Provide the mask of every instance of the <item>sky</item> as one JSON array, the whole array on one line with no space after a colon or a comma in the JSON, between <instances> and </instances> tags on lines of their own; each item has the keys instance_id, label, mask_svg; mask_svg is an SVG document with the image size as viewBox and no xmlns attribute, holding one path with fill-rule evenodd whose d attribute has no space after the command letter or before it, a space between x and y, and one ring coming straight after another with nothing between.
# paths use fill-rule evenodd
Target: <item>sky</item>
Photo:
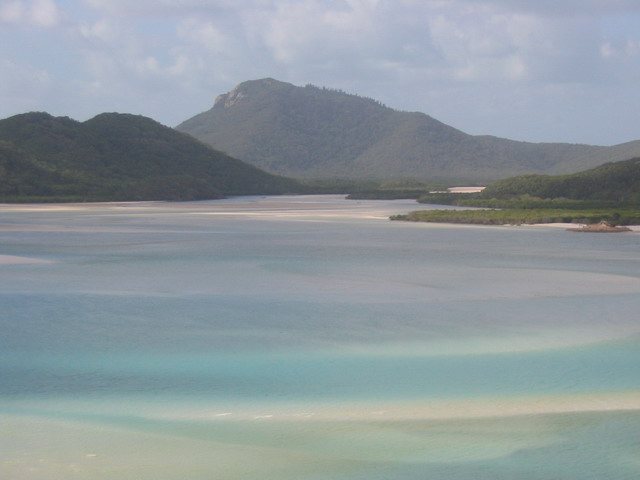
<instances>
[{"instance_id":1,"label":"sky","mask_svg":"<svg viewBox=\"0 0 640 480\"><path fill-rule=\"evenodd\" d=\"M0 118L31 111L42 111L83 121L103 112L139 113L172 127L211 107L216 97L244 81L269 77L301 86L312 84L373 98L394 109L422 112L469 134L488 135L533 142L559 142L610 145L640 139L640 0L0 0Z\"/></svg>"}]
</instances>

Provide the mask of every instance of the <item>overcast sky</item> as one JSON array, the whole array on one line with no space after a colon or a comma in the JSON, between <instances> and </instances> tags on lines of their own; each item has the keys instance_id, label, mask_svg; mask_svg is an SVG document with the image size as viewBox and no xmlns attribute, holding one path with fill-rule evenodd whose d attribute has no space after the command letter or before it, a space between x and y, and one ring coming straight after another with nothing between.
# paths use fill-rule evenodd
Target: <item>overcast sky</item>
<instances>
[{"instance_id":1,"label":"overcast sky","mask_svg":"<svg viewBox=\"0 0 640 480\"><path fill-rule=\"evenodd\" d=\"M29 111L43 111L84 121L101 112L114 111L147 115L171 127L209 108L218 94L227 92L242 81L270 77L302 86L309 83L370 97L398 110L421 111L470 134L486 134L526 141L553 141L607 145L640 139L640 0L0 0L0 118Z\"/></svg>"}]
</instances>

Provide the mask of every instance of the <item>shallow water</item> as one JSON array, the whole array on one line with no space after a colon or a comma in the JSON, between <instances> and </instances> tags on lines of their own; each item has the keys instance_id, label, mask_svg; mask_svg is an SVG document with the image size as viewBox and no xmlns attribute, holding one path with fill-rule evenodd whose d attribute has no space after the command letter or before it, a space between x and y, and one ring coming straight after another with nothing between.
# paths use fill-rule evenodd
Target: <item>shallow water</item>
<instances>
[{"instance_id":1,"label":"shallow water","mask_svg":"<svg viewBox=\"0 0 640 480\"><path fill-rule=\"evenodd\" d=\"M243 197L213 202L0 206L0 320L3 334L0 338L0 477L20 479L196 479L207 478L386 479L633 479L640 473L640 323L640 234L580 235L549 227L476 227L388 222L387 216L417 208L411 201L348 201L336 196Z\"/></svg>"}]
</instances>

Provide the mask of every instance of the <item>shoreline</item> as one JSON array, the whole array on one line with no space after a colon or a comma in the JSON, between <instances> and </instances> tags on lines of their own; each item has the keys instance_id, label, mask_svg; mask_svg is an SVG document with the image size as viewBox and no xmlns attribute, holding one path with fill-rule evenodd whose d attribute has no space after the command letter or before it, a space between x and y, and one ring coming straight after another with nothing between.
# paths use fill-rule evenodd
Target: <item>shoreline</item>
<instances>
[{"instance_id":1,"label":"shoreline","mask_svg":"<svg viewBox=\"0 0 640 480\"><path fill-rule=\"evenodd\" d=\"M563 223L542 223L538 224L526 224L518 225L525 227L529 226L534 227L542 227L563 228L570 231L583 231L579 229L581 229L588 226L589 224ZM621 231L640 232L640 225L624 225L629 230L619 230ZM608 231L604 233L609 233ZM589 230L584 230L585 231Z\"/></svg>"}]
</instances>

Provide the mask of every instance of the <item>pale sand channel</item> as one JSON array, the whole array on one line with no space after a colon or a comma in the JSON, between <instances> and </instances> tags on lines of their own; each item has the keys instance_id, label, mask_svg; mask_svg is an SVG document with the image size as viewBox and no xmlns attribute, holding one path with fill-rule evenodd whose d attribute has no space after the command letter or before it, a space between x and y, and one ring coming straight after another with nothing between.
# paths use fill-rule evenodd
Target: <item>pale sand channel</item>
<instances>
[{"instance_id":1,"label":"pale sand channel","mask_svg":"<svg viewBox=\"0 0 640 480\"><path fill-rule=\"evenodd\" d=\"M0 476L14 480L59 480L73 478L100 480L130 479L143 480L167 480L209 478L253 480L311 478L367 478L365 473L388 469L392 472L405 467L422 465L426 473L431 468L470 466L469 475L473 474L473 462L508 460L511 456L528 458L526 452L532 452L533 462L538 449L558 448L580 436L582 430L598 428L610 420L638 422L640 391L620 394L596 395L443 403L382 405L382 411L371 411L371 406L343 406L332 411L289 415L267 414L243 417L227 412L210 416L172 416L151 420L128 418L86 421L0 415L0 427L8 441L0 453ZM525 463L522 473L532 468Z\"/></svg>"}]
</instances>

